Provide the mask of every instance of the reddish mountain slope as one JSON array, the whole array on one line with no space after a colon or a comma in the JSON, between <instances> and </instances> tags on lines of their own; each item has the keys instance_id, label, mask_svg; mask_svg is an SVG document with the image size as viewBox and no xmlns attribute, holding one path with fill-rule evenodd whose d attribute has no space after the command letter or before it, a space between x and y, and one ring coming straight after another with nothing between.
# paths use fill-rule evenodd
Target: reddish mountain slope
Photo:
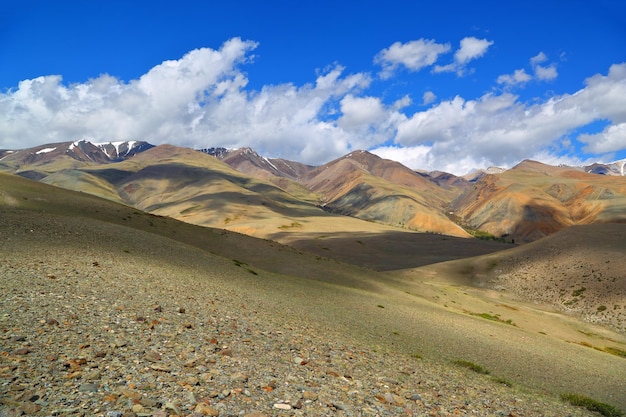
<instances>
[{"instance_id":1,"label":"reddish mountain slope","mask_svg":"<svg viewBox=\"0 0 626 417\"><path fill-rule=\"evenodd\" d=\"M555 167L532 161L524 161L512 169L497 175L487 175L478 181L453 203L455 214L469 227L486 231L496 236L509 236L517 242L526 242L538 239L575 224L583 224L613 222L626 222L626 177L594 175L569 168Z\"/></svg>"}]
</instances>

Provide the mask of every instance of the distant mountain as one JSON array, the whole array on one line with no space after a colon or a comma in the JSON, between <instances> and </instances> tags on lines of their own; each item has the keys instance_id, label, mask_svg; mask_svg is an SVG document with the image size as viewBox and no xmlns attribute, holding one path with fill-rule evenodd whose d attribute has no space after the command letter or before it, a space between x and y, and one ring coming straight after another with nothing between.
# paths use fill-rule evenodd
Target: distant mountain
<instances>
[{"instance_id":1,"label":"distant mountain","mask_svg":"<svg viewBox=\"0 0 626 417\"><path fill-rule=\"evenodd\" d=\"M461 177L471 183L475 182L487 175L495 174L499 174L506 171L506 169L498 167L493 167L493 166L486 169L476 169L465 175Z\"/></svg>"},{"instance_id":2,"label":"distant mountain","mask_svg":"<svg viewBox=\"0 0 626 417\"><path fill-rule=\"evenodd\" d=\"M201 225L225 228L269 239L294 239L298 231L363 230L362 223L352 223L352 218L411 231L466 237L471 233L482 237L501 238L518 243L533 241L574 224L626 222L626 177L616 175L623 170L625 161L581 167L556 167L533 161L524 161L511 169L491 168L460 177L444 172L423 172L412 170L397 162L381 158L366 151L355 151L318 167L278 158L266 158L250 148L207 148L200 151L168 145L155 146L139 141L95 143L83 140L43 145L29 149L0 152L0 170L66 188L94 194L147 211Z\"/></svg>"},{"instance_id":3,"label":"distant mountain","mask_svg":"<svg viewBox=\"0 0 626 417\"><path fill-rule=\"evenodd\" d=\"M237 149L217 148L200 149L200 151L214 156L241 172L257 177L267 178L276 177L286 178L297 181L300 177L316 167L296 162L278 158L267 158L262 156L251 148L247 147Z\"/></svg>"},{"instance_id":4,"label":"distant mountain","mask_svg":"<svg viewBox=\"0 0 626 417\"><path fill-rule=\"evenodd\" d=\"M413 230L459 236L468 236L466 232L446 216L446 207L455 194L424 178L414 171L397 162L384 159L365 151L355 151L308 172L301 180L304 185L321 196L325 208L333 212Z\"/></svg>"},{"instance_id":5,"label":"distant mountain","mask_svg":"<svg viewBox=\"0 0 626 417\"><path fill-rule=\"evenodd\" d=\"M94 145L102 150L108 157L111 161L120 161L132 157L137 154L152 148L154 147L154 145L141 141L118 141L116 142L96 143Z\"/></svg>"},{"instance_id":6,"label":"distant mountain","mask_svg":"<svg viewBox=\"0 0 626 417\"><path fill-rule=\"evenodd\" d=\"M485 231L497 236L507 236L519 243L533 241L575 224L583 224L617 222L626 222L626 177L605 176L586 173L580 170L567 167L555 167L534 161L526 160L511 169L499 174L486 175L476 182L451 204L460 223L470 228Z\"/></svg>"},{"instance_id":7,"label":"distant mountain","mask_svg":"<svg viewBox=\"0 0 626 417\"><path fill-rule=\"evenodd\" d=\"M48 144L27 149L12 151L3 151L0 161L0 169L13 172L24 177L39 180L54 172L64 169L84 167L94 165L116 162L129 158L155 146L146 142L140 141L116 142L99 143L95 144L86 140Z\"/></svg>"},{"instance_id":8,"label":"distant mountain","mask_svg":"<svg viewBox=\"0 0 626 417\"><path fill-rule=\"evenodd\" d=\"M584 170L589 173L604 175L626 176L626 159L621 160L606 164L602 163L596 163L589 165L583 167Z\"/></svg>"}]
</instances>

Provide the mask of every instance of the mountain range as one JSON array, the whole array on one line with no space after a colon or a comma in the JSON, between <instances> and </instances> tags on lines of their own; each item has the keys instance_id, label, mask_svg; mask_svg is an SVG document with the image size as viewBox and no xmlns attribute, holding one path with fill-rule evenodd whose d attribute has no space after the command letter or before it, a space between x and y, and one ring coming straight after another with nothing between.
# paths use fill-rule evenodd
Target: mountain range
<instances>
[{"instance_id":1,"label":"mountain range","mask_svg":"<svg viewBox=\"0 0 626 417\"><path fill-rule=\"evenodd\" d=\"M457 237L475 236L517 243L533 241L572 225L626 221L626 179L623 175L625 161L581 167L552 166L527 160L508 170L492 168L460 177L448 173L415 171L395 161L383 159L366 151L355 151L321 166L312 166L293 161L263 157L251 148L230 149L222 148L194 149L165 145L155 146L143 141L97 143L81 141L49 144L17 151L0 150L0 170L61 187L90 193L156 214L168 216L199 225L217 227L288 243L296 240L301 233L352 231L364 229L356 219L407 232L431 233Z\"/></svg>"}]
</instances>

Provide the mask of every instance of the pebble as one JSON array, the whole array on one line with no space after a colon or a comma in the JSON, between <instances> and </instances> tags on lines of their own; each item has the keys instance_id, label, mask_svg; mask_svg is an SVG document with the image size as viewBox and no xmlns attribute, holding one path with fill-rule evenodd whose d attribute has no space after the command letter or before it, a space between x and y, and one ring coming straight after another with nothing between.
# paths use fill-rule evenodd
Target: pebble
<instances>
[{"instance_id":1,"label":"pebble","mask_svg":"<svg viewBox=\"0 0 626 417\"><path fill-rule=\"evenodd\" d=\"M82 392L97 392L99 387L99 385L95 383L84 383L79 386L79 391Z\"/></svg>"}]
</instances>

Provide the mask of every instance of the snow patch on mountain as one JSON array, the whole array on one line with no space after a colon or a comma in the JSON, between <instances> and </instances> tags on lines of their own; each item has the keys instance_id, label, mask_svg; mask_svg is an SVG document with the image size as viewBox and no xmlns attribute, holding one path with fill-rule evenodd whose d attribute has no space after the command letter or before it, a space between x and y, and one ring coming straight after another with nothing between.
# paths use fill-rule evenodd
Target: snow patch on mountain
<instances>
[{"instance_id":1,"label":"snow patch on mountain","mask_svg":"<svg viewBox=\"0 0 626 417\"><path fill-rule=\"evenodd\" d=\"M57 149L56 147L52 148L45 148L40 150L34 153L38 154L37 155L51 152Z\"/></svg>"}]
</instances>

